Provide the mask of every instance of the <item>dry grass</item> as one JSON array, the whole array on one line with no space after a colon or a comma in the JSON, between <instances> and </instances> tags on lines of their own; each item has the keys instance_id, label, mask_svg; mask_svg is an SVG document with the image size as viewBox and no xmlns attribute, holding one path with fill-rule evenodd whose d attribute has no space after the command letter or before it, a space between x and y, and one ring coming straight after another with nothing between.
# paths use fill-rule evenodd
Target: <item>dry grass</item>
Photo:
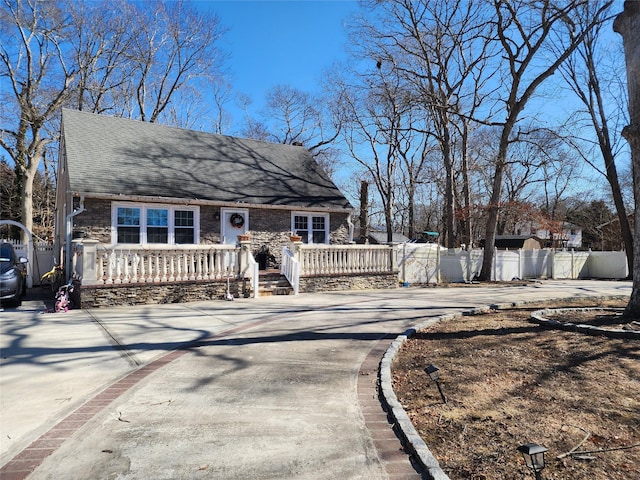
<instances>
[{"instance_id":1,"label":"dry grass","mask_svg":"<svg viewBox=\"0 0 640 480\"><path fill-rule=\"evenodd\" d=\"M545 304L469 317L441 323L421 332L406 342L397 357L393 368L394 390L421 435L451 479L514 479L533 478L516 449L520 445L531 441L548 447L547 466L542 474L545 479L582 480L640 479L640 446L625 448L640 442L640 341L617 339L543 328L527 321L532 310L551 307L620 306L625 304L588 304L583 300L579 303ZM442 387L448 403L443 404L436 387L423 370L429 363L440 367ZM557 458L578 446L581 452L616 449L602 452L575 454ZM580 322L589 321L589 313L581 313ZM604 313L594 313L602 323Z\"/></svg>"}]
</instances>

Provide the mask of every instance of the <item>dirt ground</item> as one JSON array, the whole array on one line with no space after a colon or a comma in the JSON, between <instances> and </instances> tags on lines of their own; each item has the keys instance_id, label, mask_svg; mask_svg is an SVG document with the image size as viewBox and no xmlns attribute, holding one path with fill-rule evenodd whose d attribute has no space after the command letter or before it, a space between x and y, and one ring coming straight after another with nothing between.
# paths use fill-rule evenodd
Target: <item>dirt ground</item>
<instances>
[{"instance_id":1,"label":"dirt ground","mask_svg":"<svg viewBox=\"0 0 640 480\"><path fill-rule=\"evenodd\" d=\"M517 446L531 442L543 445L548 449L543 479L582 480L640 479L640 341L586 335L575 332L544 328L528 321L531 312L538 309L556 307L623 307L627 301L587 302L583 299L578 302L528 304L525 308L505 310L438 323L405 342L394 363L392 372L395 392L422 438L452 480L534 479L533 475L526 467ZM559 316L555 320L594 323L616 329L622 321L618 312L598 310ZM440 384L446 399L444 404L437 389L424 370L431 363L440 369ZM638 325L625 322L627 329Z\"/></svg>"}]
</instances>

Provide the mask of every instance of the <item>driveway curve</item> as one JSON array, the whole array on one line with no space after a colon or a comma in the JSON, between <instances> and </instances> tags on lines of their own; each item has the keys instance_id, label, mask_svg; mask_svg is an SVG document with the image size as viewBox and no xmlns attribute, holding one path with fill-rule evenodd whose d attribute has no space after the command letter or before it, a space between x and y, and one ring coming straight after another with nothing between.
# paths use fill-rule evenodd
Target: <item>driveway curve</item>
<instances>
[{"instance_id":1,"label":"driveway curve","mask_svg":"<svg viewBox=\"0 0 640 480\"><path fill-rule=\"evenodd\" d=\"M395 336L429 318L491 304L576 296L625 295L631 292L631 282L578 281L548 281L508 287L402 288L397 290L349 292L154 306L75 311L64 314L42 314L40 306L26 302L20 309L2 312L0 381L1 475L2 480L33 479L356 479L421 478L395 436L376 397L377 365L386 347Z\"/></svg>"}]
</instances>

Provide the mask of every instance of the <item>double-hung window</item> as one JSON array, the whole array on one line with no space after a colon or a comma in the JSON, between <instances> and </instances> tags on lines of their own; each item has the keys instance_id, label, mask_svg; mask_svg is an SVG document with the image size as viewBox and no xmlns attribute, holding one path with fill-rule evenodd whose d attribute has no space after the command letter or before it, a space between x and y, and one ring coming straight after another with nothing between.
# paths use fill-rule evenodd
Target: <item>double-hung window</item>
<instances>
[{"instance_id":1,"label":"double-hung window","mask_svg":"<svg viewBox=\"0 0 640 480\"><path fill-rule=\"evenodd\" d=\"M301 236L304 243L310 243L317 244L329 242L329 215L327 214L301 213L297 212L292 215L292 231Z\"/></svg>"},{"instance_id":2,"label":"double-hung window","mask_svg":"<svg viewBox=\"0 0 640 480\"><path fill-rule=\"evenodd\" d=\"M119 207L117 210L117 220L116 224L117 232L117 243L140 243L141 223L141 209L133 207Z\"/></svg>"},{"instance_id":3,"label":"double-hung window","mask_svg":"<svg viewBox=\"0 0 640 480\"><path fill-rule=\"evenodd\" d=\"M114 243L137 244L194 244L198 241L197 236L199 216L199 207L184 207L157 205L151 206L118 204L113 206L113 223L114 227L113 238Z\"/></svg>"},{"instance_id":4,"label":"double-hung window","mask_svg":"<svg viewBox=\"0 0 640 480\"><path fill-rule=\"evenodd\" d=\"M176 244L191 244L196 243L195 238L195 212L192 210L174 210L174 235Z\"/></svg>"}]
</instances>

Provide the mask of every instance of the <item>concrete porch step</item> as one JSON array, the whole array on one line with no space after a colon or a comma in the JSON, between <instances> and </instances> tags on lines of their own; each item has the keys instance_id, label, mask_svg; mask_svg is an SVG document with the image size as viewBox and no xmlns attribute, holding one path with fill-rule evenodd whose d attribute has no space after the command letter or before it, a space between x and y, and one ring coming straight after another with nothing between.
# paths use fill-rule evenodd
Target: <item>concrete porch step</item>
<instances>
[{"instance_id":1,"label":"concrete porch step","mask_svg":"<svg viewBox=\"0 0 640 480\"><path fill-rule=\"evenodd\" d=\"M278 272L261 271L259 274L258 296L289 295L293 294L293 289L285 277Z\"/></svg>"}]
</instances>

